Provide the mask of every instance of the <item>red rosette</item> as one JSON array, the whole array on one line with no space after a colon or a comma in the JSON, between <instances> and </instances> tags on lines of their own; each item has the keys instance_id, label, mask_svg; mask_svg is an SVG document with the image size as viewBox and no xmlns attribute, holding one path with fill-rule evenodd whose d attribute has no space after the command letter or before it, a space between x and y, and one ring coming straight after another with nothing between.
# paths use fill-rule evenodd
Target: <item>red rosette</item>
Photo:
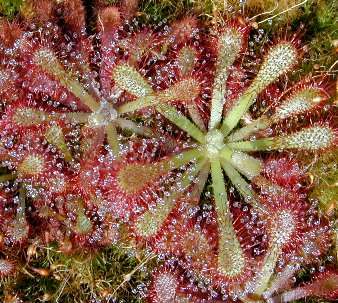
<instances>
[{"instance_id":1,"label":"red rosette","mask_svg":"<svg viewBox=\"0 0 338 303\"><path fill-rule=\"evenodd\" d=\"M219 302L211 300L211 295L206 291L203 292L202 290L198 288L197 283L189 281L190 280L187 276L185 271L181 267L173 266L162 265L153 271L150 285L148 289L147 302L152 303L167 303L192 302L196 303L209 302ZM216 294L214 292L214 297Z\"/></svg>"},{"instance_id":2,"label":"red rosette","mask_svg":"<svg viewBox=\"0 0 338 303\"><path fill-rule=\"evenodd\" d=\"M252 256L245 246L246 245L241 244L241 248L243 256L241 258L242 265L240 269L236 273L230 274L226 274L221 271L218 265L218 259L223 252L218 249L214 259L214 261L211 265L209 276L215 288L219 289L223 292L227 293L231 298L235 299L246 294L250 294L250 289L246 289L246 287L253 279L258 270L262 267L263 263L262 257Z\"/></svg>"},{"instance_id":3,"label":"red rosette","mask_svg":"<svg viewBox=\"0 0 338 303\"><path fill-rule=\"evenodd\" d=\"M7 258L0 258L0 279L3 279L14 274L16 271L16 267L15 263L11 260Z\"/></svg>"},{"instance_id":4,"label":"red rosette","mask_svg":"<svg viewBox=\"0 0 338 303\"><path fill-rule=\"evenodd\" d=\"M332 268L325 269L325 271L315 275L311 282L306 283L294 289L285 292L270 299L271 302L275 302L279 301L286 302L294 302L294 300L310 297L320 298L333 301L338 299L338 273L336 269Z\"/></svg>"},{"instance_id":5,"label":"red rosette","mask_svg":"<svg viewBox=\"0 0 338 303\"><path fill-rule=\"evenodd\" d=\"M133 142L127 147L119 159L113 159L108 153L99 153L94 156L91 152L91 157L81 161L81 167L74 179L74 190L87 196L99 193L102 195L102 199L106 202L106 208L108 212L112 212L113 216L125 219L138 212L146 205L157 198L160 191L160 178L163 174L167 174L157 163L162 154L161 146L150 140L142 140L144 141Z\"/></svg>"},{"instance_id":6,"label":"red rosette","mask_svg":"<svg viewBox=\"0 0 338 303\"><path fill-rule=\"evenodd\" d=\"M172 23L170 29L170 31L168 37L167 36L165 40L170 46L177 45L183 45L189 43L192 39L198 28L198 21L196 17L192 16L185 16L185 17L179 20Z\"/></svg>"},{"instance_id":7,"label":"red rosette","mask_svg":"<svg viewBox=\"0 0 338 303\"><path fill-rule=\"evenodd\" d=\"M31 99L19 99L9 104L7 104L0 118L0 131L8 136L9 135L19 136L21 138L27 136L27 132L34 134L38 137L46 133L49 128L53 125L56 125L67 132L70 127L70 123L66 119L65 112L59 109L56 109L44 103L38 101L34 101Z\"/></svg>"},{"instance_id":8,"label":"red rosette","mask_svg":"<svg viewBox=\"0 0 338 303\"><path fill-rule=\"evenodd\" d=\"M305 285L304 287L308 292L310 296L314 296L324 298L328 300L333 300L338 299L338 273L336 269L334 269L330 268L321 273L318 274L314 277L312 282Z\"/></svg>"},{"instance_id":9,"label":"red rosette","mask_svg":"<svg viewBox=\"0 0 338 303\"><path fill-rule=\"evenodd\" d=\"M3 20L0 20L0 35L1 43L3 43L6 48L11 48L13 47L15 42L20 38L23 32L23 29L20 24L16 21L11 21L11 22L5 19L1 19ZM0 58L4 55L1 51Z\"/></svg>"},{"instance_id":10,"label":"red rosette","mask_svg":"<svg viewBox=\"0 0 338 303\"><path fill-rule=\"evenodd\" d=\"M280 195L265 196L261 196L261 202L268 212L262 214L262 218L266 223L266 228L268 232L270 246L273 245L278 246L280 250L280 256L279 260L281 268L296 256L296 251L304 244L304 237L309 228L307 221L309 217L309 213L308 212L309 208L306 202L298 197L280 194Z\"/></svg>"},{"instance_id":11,"label":"red rosette","mask_svg":"<svg viewBox=\"0 0 338 303\"><path fill-rule=\"evenodd\" d=\"M3 165L14 171L20 181L37 187L41 187L47 190L51 181L58 179L62 180L67 170L62 155L56 151L53 151L48 145L44 143L42 138L36 135L32 132L27 132L13 148L7 148L7 157L5 161L3 161Z\"/></svg>"},{"instance_id":12,"label":"red rosette","mask_svg":"<svg viewBox=\"0 0 338 303\"><path fill-rule=\"evenodd\" d=\"M303 243L298 248L296 253L300 258L300 262L307 264L313 263L319 260L319 258L327 252L330 247L331 243L331 233L329 228L328 223L324 218L316 218L315 224L310 227L306 231L303 235Z\"/></svg>"},{"instance_id":13,"label":"red rosette","mask_svg":"<svg viewBox=\"0 0 338 303\"><path fill-rule=\"evenodd\" d=\"M7 193L1 190L0 197L0 233L3 238L0 244L0 247L5 246L11 247L12 246L23 246L28 240L31 228L26 218L26 210L23 201L22 197L16 196L12 194Z\"/></svg>"},{"instance_id":14,"label":"red rosette","mask_svg":"<svg viewBox=\"0 0 338 303\"><path fill-rule=\"evenodd\" d=\"M53 0L38 1L32 0L28 0L23 4L20 11L22 16L23 16L26 23L33 23L39 25L44 25L48 22L55 21L55 5L53 1Z\"/></svg>"},{"instance_id":15,"label":"red rosette","mask_svg":"<svg viewBox=\"0 0 338 303\"><path fill-rule=\"evenodd\" d=\"M15 69L17 68L12 67L7 64L5 65L1 64L0 79L0 95L1 101L2 101L6 104L10 104L15 102L16 100L20 100L22 97L22 92L20 88L20 81L19 72Z\"/></svg>"},{"instance_id":16,"label":"red rosette","mask_svg":"<svg viewBox=\"0 0 338 303\"><path fill-rule=\"evenodd\" d=\"M163 201L162 193L153 204L150 204L142 214L133 216L130 227L130 231L139 243L143 243L152 248L154 252L166 255L172 254L178 256L182 256L184 253L181 245L180 240L189 220L188 210L196 204L185 193L174 201L166 200L163 205L160 201ZM157 211L159 215L155 215Z\"/></svg>"},{"instance_id":17,"label":"red rosette","mask_svg":"<svg viewBox=\"0 0 338 303\"><path fill-rule=\"evenodd\" d=\"M89 107L81 101L79 97L74 95L70 90L72 80L77 81L84 86L77 78L74 74L80 74L84 71L78 66L77 71L70 71L64 62L68 63L74 59L63 60L61 59L69 54L59 54L63 51L58 50L57 45L66 45L63 40L56 42L50 37L40 36L36 38L34 33L32 37L27 36L23 36L20 41L20 62L22 66L21 76L23 89L29 92L42 95L44 98L48 97L75 110L82 111L89 111ZM82 39L80 49L83 48L86 43L84 38ZM87 92L83 87L83 92Z\"/></svg>"},{"instance_id":18,"label":"red rosette","mask_svg":"<svg viewBox=\"0 0 338 303\"><path fill-rule=\"evenodd\" d=\"M170 253L179 257L183 265L186 269L194 272L196 276L199 276L205 278L210 278L210 271L215 261L215 255L217 248L217 235L214 230L217 230L217 225L214 216L211 211L208 214L205 212L198 212L194 217L187 216L181 224L177 226L175 242L177 250ZM192 210L193 205L189 208Z\"/></svg>"},{"instance_id":19,"label":"red rosette","mask_svg":"<svg viewBox=\"0 0 338 303\"><path fill-rule=\"evenodd\" d=\"M86 25L86 20L85 22L86 16L85 17L86 14L85 9L82 1L80 0L64 0L58 4L58 12L60 16L64 22L64 26L70 31L81 35L84 30Z\"/></svg>"},{"instance_id":20,"label":"red rosette","mask_svg":"<svg viewBox=\"0 0 338 303\"><path fill-rule=\"evenodd\" d=\"M213 36L209 38L210 40L209 45L210 51L212 51L215 55L219 53L220 47L219 37L228 31L233 31L237 33L241 36L241 45L240 52L242 52L246 49L249 35L250 31L250 27L248 23L245 22L241 17L237 17L229 20L224 20L224 24L216 30L214 31Z\"/></svg>"},{"instance_id":21,"label":"red rosette","mask_svg":"<svg viewBox=\"0 0 338 303\"><path fill-rule=\"evenodd\" d=\"M262 169L261 174L270 180L274 183L285 188L297 191L299 190L299 184L304 176L304 173L295 160L291 158L283 157L272 157L266 160L265 159Z\"/></svg>"}]
</instances>

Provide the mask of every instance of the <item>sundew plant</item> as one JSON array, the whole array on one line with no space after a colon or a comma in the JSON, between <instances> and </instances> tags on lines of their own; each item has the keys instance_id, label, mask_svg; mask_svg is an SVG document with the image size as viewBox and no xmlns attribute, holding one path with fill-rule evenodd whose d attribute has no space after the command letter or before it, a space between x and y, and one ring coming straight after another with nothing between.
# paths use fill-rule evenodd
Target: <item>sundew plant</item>
<instances>
[{"instance_id":1,"label":"sundew plant","mask_svg":"<svg viewBox=\"0 0 338 303\"><path fill-rule=\"evenodd\" d=\"M309 195L313 187L308 173L320 155L334 152L337 144L337 126L332 79L326 76L301 75L296 72L307 49L302 43L302 27L295 34L278 32L270 42L255 41L250 33L258 26L243 14L223 17L207 26L199 16L188 15L172 22L153 25L143 23L137 0L123 0L119 5L98 1L86 10L81 0L29 1L23 5L22 17L14 21L2 20L0 24L0 91L1 101L0 134L1 181L0 196L0 277L4 284L25 274L45 276L44 281L61 280L63 263L55 264L49 251L42 269L30 264L38 246L65 256L92 256L105 249L121 245L156 262L151 273L133 292L133 300L167 303L179 302L290 302L307 297L338 300L338 272L334 264L332 238L337 237L333 220L318 210ZM146 262L141 262L139 267L123 276L121 285L115 291L107 278L105 291L96 291L103 279L92 274L90 302L126 302L116 294ZM45 284L48 294L38 298L42 301L69 302L54 288ZM5 302L27 302L27 298L6 287L4 293ZM87 265L79 264L90 271L96 261L91 257ZM73 302L86 302L74 297ZM62 282L65 289L69 277ZM90 10L93 20L87 21ZM304 281L296 280L303 273ZM312 158L310 165L304 158Z\"/></svg>"}]
</instances>

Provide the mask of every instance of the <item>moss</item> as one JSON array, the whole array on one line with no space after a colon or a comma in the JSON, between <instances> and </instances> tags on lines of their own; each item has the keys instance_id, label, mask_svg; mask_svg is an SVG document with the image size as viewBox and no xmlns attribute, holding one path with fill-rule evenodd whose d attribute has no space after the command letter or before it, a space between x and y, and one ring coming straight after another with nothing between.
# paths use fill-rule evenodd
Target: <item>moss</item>
<instances>
[{"instance_id":1,"label":"moss","mask_svg":"<svg viewBox=\"0 0 338 303\"><path fill-rule=\"evenodd\" d=\"M10 293L15 294L22 299L29 302L35 302L39 297L41 301L44 296L50 298L50 302L93 302L90 300L102 300L103 303L113 298L127 302L141 302L142 293L139 297L135 292L138 286L139 292L142 292L142 285L147 278L151 269L154 265L153 259L142 255L136 257L133 250L120 247L115 245L98 251L72 255L65 255L58 251L56 244L48 247L41 247L37 248L36 253L27 264L23 265L19 274L14 277L3 282L0 288L0 301L3 302L5 293ZM43 269L49 272L48 276L42 276L33 269Z\"/></svg>"},{"instance_id":2,"label":"moss","mask_svg":"<svg viewBox=\"0 0 338 303\"><path fill-rule=\"evenodd\" d=\"M304 28L301 39L306 42L308 46L308 50L302 61L302 69L305 74L314 70L314 74L321 75L327 73L327 71L333 64L336 59L336 50L333 42L338 38L338 33L336 25L338 21L338 16L335 12L338 10L338 5L336 1L329 0L327 1L315 1L305 7L303 12L291 25L291 30L296 31L302 23Z\"/></svg>"},{"instance_id":3,"label":"moss","mask_svg":"<svg viewBox=\"0 0 338 303\"><path fill-rule=\"evenodd\" d=\"M108 5L115 5L120 1L116 0L108 0L106 1Z\"/></svg>"},{"instance_id":4,"label":"moss","mask_svg":"<svg viewBox=\"0 0 338 303\"><path fill-rule=\"evenodd\" d=\"M273 23L279 26L291 22L303 12L303 8L313 1L309 1L302 3L304 1L292 0L281 0L277 2L270 0L248 0L244 1L230 0L226 1L220 0L201 0L199 1L194 1L194 11L198 14L206 15L217 21L225 15L229 17L232 17L243 13L250 18L254 18L255 21L259 22L272 17Z\"/></svg>"},{"instance_id":5,"label":"moss","mask_svg":"<svg viewBox=\"0 0 338 303\"><path fill-rule=\"evenodd\" d=\"M172 0L140 0L140 10L142 13L141 17L141 21L143 21L147 23L156 24L164 22L171 20L174 20L184 15L191 14L192 12L193 1L189 0L180 0L176 1Z\"/></svg>"},{"instance_id":6,"label":"moss","mask_svg":"<svg viewBox=\"0 0 338 303\"><path fill-rule=\"evenodd\" d=\"M322 211L326 213L331 212L338 207L338 186L337 182L338 178L338 169L337 165L336 160L338 156L338 151L334 151L334 152L323 155L314 166L310 169L310 175L313 181L314 189L311 195L311 198L319 201L319 206Z\"/></svg>"},{"instance_id":7,"label":"moss","mask_svg":"<svg viewBox=\"0 0 338 303\"><path fill-rule=\"evenodd\" d=\"M23 0L0 0L0 14L4 16L9 19L12 19L19 11L21 4L22 6Z\"/></svg>"}]
</instances>

